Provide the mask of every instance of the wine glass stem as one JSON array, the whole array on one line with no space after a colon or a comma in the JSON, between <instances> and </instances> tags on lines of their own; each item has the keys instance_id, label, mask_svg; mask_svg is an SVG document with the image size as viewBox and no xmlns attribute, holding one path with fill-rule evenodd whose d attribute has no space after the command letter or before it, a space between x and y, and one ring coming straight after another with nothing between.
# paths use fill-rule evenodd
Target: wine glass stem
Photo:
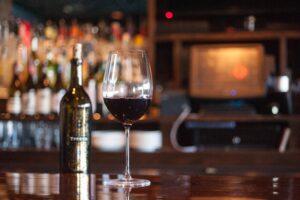
<instances>
[{"instance_id":1,"label":"wine glass stem","mask_svg":"<svg viewBox=\"0 0 300 200\"><path fill-rule=\"evenodd\" d=\"M124 176L125 180L131 180L132 178L131 179L130 168L130 152L129 137L131 125L126 124L125 126L124 124L125 132L125 136L126 140L125 143L126 141L125 148L126 148L125 151L125 157L126 155L125 160L126 160L125 167L125 171Z\"/></svg>"}]
</instances>

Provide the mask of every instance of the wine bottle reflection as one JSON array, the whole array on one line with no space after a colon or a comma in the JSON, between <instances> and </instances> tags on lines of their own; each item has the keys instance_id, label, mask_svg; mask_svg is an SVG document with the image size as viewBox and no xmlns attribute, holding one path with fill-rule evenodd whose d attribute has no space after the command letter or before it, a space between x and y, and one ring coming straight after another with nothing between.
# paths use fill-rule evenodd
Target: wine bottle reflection
<instances>
[{"instance_id":1,"label":"wine bottle reflection","mask_svg":"<svg viewBox=\"0 0 300 200\"><path fill-rule=\"evenodd\" d=\"M83 174L77 173L79 174L61 174L60 177L60 199L63 200L67 200L65 199L72 200L94 200L95 198L95 184L96 186L95 179L95 175Z\"/></svg>"}]
</instances>

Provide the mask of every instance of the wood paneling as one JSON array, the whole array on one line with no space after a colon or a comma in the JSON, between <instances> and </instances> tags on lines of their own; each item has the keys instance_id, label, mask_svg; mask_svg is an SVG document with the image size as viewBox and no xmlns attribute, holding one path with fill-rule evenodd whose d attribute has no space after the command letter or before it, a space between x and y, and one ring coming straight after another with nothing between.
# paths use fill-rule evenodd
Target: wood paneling
<instances>
[{"instance_id":1,"label":"wood paneling","mask_svg":"<svg viewBox=\"0 0 300 200\"><path fill-rule=\"evenodd\" d=\"M11 13L12 9L12 0L0 0L0 19L4 19L9 17Z\"/></svg>"},{"instance_id":2,"label":"wood paneling","mask_svg":"<svg viewBox=\"0 0 300 200\"><path fill-rule=\"evenodd\" d=\"M174 80L178 86L182 80L175 74L180 74L180 68L175 63L181 63L180 53L178 57L178 54L176 50L177 43L190 42L216 42L214 43L223 42L236 42L267 41L274 40L279 42L279 50L278 48L279 56L279 74L285 74L288 66L288 54L287 39L300 39L300 31L258 31L254 32L237 32L227 33L223 32L209 33L174 33L162 35L158 35L154 38L156 42L172 42L174 46L175 50L172 52L175 52L176 54L173 53L173 60L176 60L173 67L174 71Z\"/></svg>"}]
</instances>

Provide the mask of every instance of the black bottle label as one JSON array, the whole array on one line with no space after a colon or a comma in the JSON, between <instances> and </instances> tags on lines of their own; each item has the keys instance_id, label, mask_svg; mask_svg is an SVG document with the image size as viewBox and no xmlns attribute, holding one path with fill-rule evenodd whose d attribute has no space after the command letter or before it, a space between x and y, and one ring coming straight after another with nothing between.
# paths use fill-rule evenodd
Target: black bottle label
<instances>
[{"instance_id":1,"label":"black bottle label","mask_svg":"<svg viewBox=\"0 0 300 200\"><path fill-rule=\"evenodd\" d=\"M89 128L90 107L81 106L75 109L70 112L66 112L65 118L66 120L64 125L68 127L65 130L65 139L65 143L63 151L65 151L64 165L67 165L68 171L75 172L82 172L84 173L89 171L89 160L90 138L90 126Z\"/></svg>"}]
</instances>

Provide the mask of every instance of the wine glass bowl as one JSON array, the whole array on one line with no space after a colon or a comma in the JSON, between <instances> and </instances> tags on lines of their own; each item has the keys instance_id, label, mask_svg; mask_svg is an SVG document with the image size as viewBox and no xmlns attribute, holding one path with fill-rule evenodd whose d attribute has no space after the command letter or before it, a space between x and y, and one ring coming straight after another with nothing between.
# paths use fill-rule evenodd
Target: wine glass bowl
<instances>
[{"instance_id":1,"label":"wine glass bowl","mask_svg":"<svg viewBox=\"0 0 300 200\"><path fill-rule=\"evenodd\" d=\"M141 50L119 50L110 52L107 65L105 71L102 89L103 93L104 102L106 106L111 113L118 121L122 123L125 129L126 143L126 160L125 173L123 179L112 180L106 183L109 185L127 187L137 187L150 185L150 181L141 179L133 179L130 174L129 159L129 134L131 125L141 118L147 111L151 102L153 90L153 85L150 66L145 51Z\"/></svg>"}]
</instances>

